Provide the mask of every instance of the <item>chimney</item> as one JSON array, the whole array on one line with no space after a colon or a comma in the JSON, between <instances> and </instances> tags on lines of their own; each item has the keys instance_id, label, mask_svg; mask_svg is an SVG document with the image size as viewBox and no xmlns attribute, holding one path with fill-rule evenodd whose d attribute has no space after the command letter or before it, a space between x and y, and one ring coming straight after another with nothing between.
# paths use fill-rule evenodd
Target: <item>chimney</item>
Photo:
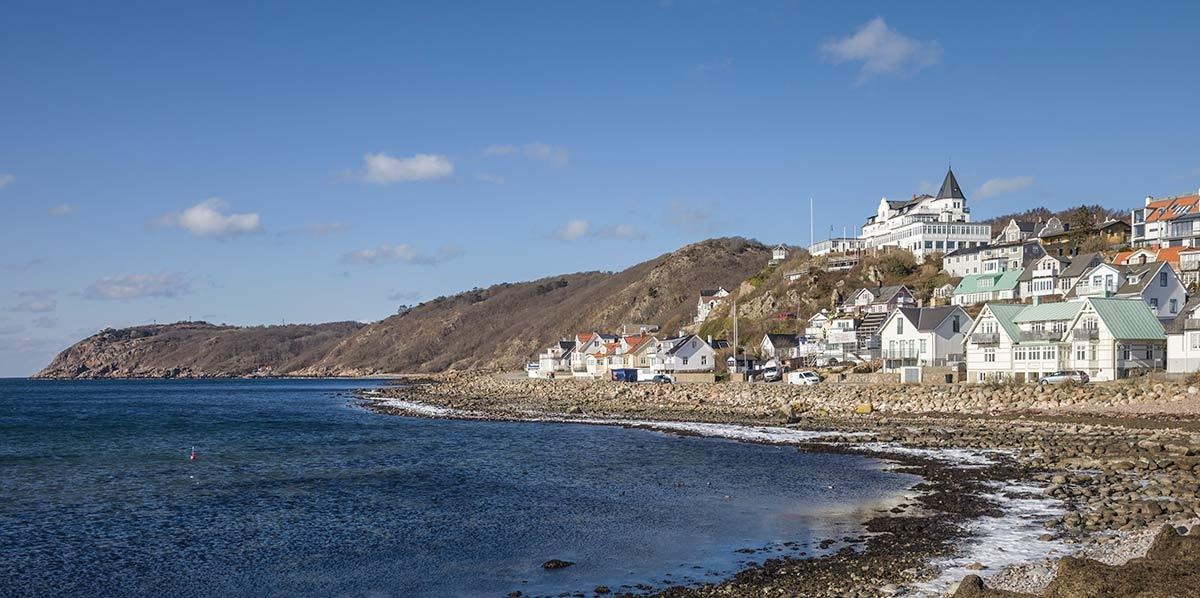
<instances>
[{"instance_id":1,"label":"chimney","mask_svg":"<svg viewBox=\"0 0 1200 598\"><path fill-rule=\"evenodd\" d=\"M710 347L713 345L713 338L711 334L710 333L707 337L707 342Z\"/></svg>"}]
</instances>

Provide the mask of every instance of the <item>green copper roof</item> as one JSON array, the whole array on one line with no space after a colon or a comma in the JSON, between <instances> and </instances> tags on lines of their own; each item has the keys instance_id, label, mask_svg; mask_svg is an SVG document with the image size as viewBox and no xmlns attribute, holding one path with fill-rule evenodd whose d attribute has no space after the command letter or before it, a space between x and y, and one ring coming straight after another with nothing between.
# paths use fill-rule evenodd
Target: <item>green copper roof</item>
<instances>
[{"instance_id":1,"label":"green copper roof","mask_svg":"<svg viewBox=\"0 0 1200 598\"><path fill-rule=\"evenodd\" d=\"M1165 334L1162 325L1143 299L1091 298L1090 301L1099 316L1116 340L1165 340Z\"/></svg>"},{"instance_id":2,"label":"green copper roof","mask_svg":"<svg viewBox=\"0 0 1200 598\"><path fill-rule=\"evenodd\" d=\"M1069 320L1074 318L1082 307L1083 303L1079 301L1046 303L1036 305L1029 305L1012 319L1016 323L1062 320Z\"/></svg>"},{"instance_id":3,"label":"green copper roof","mask_svg":"<svg viewBox=\"0 0 1200 598\"><path fill-rule=\"evenodd\" d=\"M999 273L977 274L964 276L955 290L955 294L961 294L1013 290L1018 286L1018 278L1023 270L1018 269ZM991 286L984 286L979 283L985 280L992 280Z\"/></svg>"},{"instance_id":4,"label":"green copper roof","mask_svg":"<svg viewBox=\"0 0 1200 598\"><path fill-rule=\"evenodd\" d=\"M1011 340L1015 341L1019 341L1020 335L1019 327L1013 321L1015 316L1025 309L1026 306L1019 304L1010 304L988 303L987 306L996 318Z\"/></svg>"}]
</instances>

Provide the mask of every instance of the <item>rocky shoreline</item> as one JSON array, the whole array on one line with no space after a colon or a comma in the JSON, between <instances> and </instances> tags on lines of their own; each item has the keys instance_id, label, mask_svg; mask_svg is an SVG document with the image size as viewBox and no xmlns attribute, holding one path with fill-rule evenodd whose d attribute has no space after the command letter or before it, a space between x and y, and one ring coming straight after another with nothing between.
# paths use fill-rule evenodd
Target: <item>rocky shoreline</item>
<instances>
[{"instance_id":1,"label":"rocky shoreline","mask_svg":"<svg viewBox=\"0 0 1200 598\"><path fill-rule=\"evenodd\" d=\"M411 415L521 420L547 419L599 423L705 422L823 433L819 438L793 443L807 450L856 452L884 458L923 478L920 497L905 513L874 518L861 545L847 545L835 554L806 560L771 559L716 585L668 588L662 596L822 595L880 596L936 593L928 582L935 576L978 571L980 577L955 585L959 596L1074 595L1062 589L1104 580L1098 574L1072 578L1092 566L1152 568L1157 574L1139 576L1155 596L1190 595L1187 567L1166 567L1174 552L1159 549L1156 564L1145 565L1151 537L1161 528L1193 525L1200 520L1200 402L1196 387L1181 383L1089 385L1080 387L980 386L821 385L813 387L755 384L621 385L604 382L519 380L483 375L449 375L413 381L363 396L374 410ZM972 545L972 522L990 522L1005 506L996 496L999 486L1011 487L1013 500L1054 500L1061 512L1037 522L1042 528L1031 542L1055 546L1058 554L1006 567L1014 558L1000 547L963 566ZM935 457L955 454L989 455L987 466L954 467ZM1107 555L1105 562L1073 557L1061 559L1064 574L1054 577L1062 555ZM770 436L748 440L771 442Z\"/></svg>"}]
</instances>

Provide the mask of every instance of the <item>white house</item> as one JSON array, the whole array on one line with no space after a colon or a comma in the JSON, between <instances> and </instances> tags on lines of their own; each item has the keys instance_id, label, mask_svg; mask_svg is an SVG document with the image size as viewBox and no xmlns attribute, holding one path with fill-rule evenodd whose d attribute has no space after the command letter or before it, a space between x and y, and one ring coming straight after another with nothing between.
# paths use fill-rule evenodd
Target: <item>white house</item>
<instances>
[{"instance_id":1,"label":"white house","mask_svg":"<svg viewBox=\"0 0 1200 598\"><path fill-rule=\"evenodd\" d=\"M1081 297L1088 296L1138 298L1146 302L1160 320L1173 320L1179 313L1187 299L1183 282L1167 262L1150 262L1149 263L1120 266L1109 264L1100 264L1087 271L1073 287L1067 295Z\"/></svg>"},{"instance_id":2,"label":"white house","mask_svg":"<svg viewBox=\"0 0 1200 598\"><path fill-rule=\"evenodd\" d=\"M1029 305L986 304L968 333L965 351L969 382L983 382L997 380L1032 382L1051 372L1066 370L1086 371L1093 380L1102 381L1127 377L1131 371L1163 367L1166 339L1162 325L1145 303L1137 299L1089 297L1066 302Z\"/></svg>"},{"instance_id":3,"label":"white house","mask_svg":"<svg viewBox=\"0 0 1200 598\"><path fill-rule=\"evenodd\" d=\"M1104 263L1104 257L1098 253L1085 253L1068 258L1069 262L1059 273L1058 285L1059 293L1064 295L1084 276L1092 269Z\"/></svg>"},{"instance_id":4,"label":"white house","mask_svg":"<svg viewBox=\"0 0 1200 598\"><path fill-rule=\"evenodd\" d=\"M898 308L891 313L880 328L881 352L885 371L894 371L900 367L921 366L944 366L962 361L964 332L969 329L973 321L964 309L957 306L919 308Z\"/></svg>"},{"instance_id":5,"label":"white house","mask_svg":"<svg viewBox=\"0 0 1200 598\"><path fill-rule=\"evenodd\" d=\"M1054 256L1046 255L1033 261L1022 272L1019 278L1020 285L1019 294L1021 298L1033 298L1061 294L1059 278L1060 272L1067 266L1067 262L1061 258Z\"/></svg>"},{"instance_id":6,"label":"white house","mask_svg":"<svg viewBox=\"0 0 1200 598\"><path fill-rule=\"evenodd\" d=\"M561 374L568 375L571 371L572 354L575 345L575 341L565 340L560 340L538 355L538 369L535 374L539 377L551 377Z\"/></svg>"},{"instance_id":7,"label":"white house","mask_svg":"<svg viewBox=\"0 0 1200 598\"><path fill-rule=\"evenodd\" d=\"M1046 255L1044 248L1035 240L1013 242L962 248L949 252L943 258L943 270L953 276L962 277L974 274L996 273L1024 268L1031 262Z\"/></svg>"},{"instance_id":8,"label":"white house","mask_svg":"<svg viewBox=\"0 0 1200 598\"><path fill-rule=\"evenodd\" d=\"M916 307L916 301L910 290L905 285L895 285L870 288L860 288L849 296L840 306L840 310L844 313L886 313L897 307Z\"/></svg>"},{"instance_id":9,"label":"white house","mask_svg":"<svg viewBox=\"0 0 1200 598\"><path fill-rule=\"evenodd\" d=\"M764 359L769 359L786 360L798 357L800 343L799 339L796 335L788 334L784 334L766 333L760 343L760 353Z\"/></svg>"},{"instance_id":10,"label":"white house","mask_svg":"<svg viewBox=\"0 0 1200 598\"><path fill-rule=\"evenodd\" d=\"M1041 222L1019 221L1015 219L1010 219L1010 221L992 241L993 245L997 245L1007 243L1014 243L1036 238L1044 226Z\"/></svg>"},{"instance_id":11,"label":"white house","mask_svg":"<svg viewBox=\"0 0 1200 598\"><path fill-rule=\"evenodd\" d=\"M1171 373L1189 373L1200 371L1200 296L1192 298L1180 311L1178 315L1167 327L1166 333L1167 339L1167 371Z\"/></svg>"},{"instance_id":12,"label":"white house","mask_svg":"<svg viewBox=\"0 0 1200 598\"><path fill-rule=\"evenodd\" d=\"M724 298L728 297L730 293L721 286L716 289L707 289L701 290L697 306L697 314L694 321L697 323L701 323L705 321L712 310L722 302Z\"/></svg>"},{"instance_id":13,"label":"white house","mask_svg":"<svg viewBox=\"0 0 1200 598\"><path fill-rule=\"evenodd\" d=\"M972 247L987 244L991 237L990 225L970 223L970 211L966 204L966 199L952 171L948 170L937 196L919 195L907 200L896 201L882 198L875 214L867 218L860 235L866 248L895 247L911 251L920 262L930 253L943 253L965 247Z\"/></svg>"},{"instance_id":14,"label":"white house","mask_svg":"<svg viewBox=\"0 0 1200 598\"><path fill-rule=\"evenodd\" d=\"M787 259L789 251L786 245L782 244L779 244L772 249L772 256L771 263L776 264L784 261Z\"/></svg>"},{"instance_id":15,"label":"white house","mask_svg":"<svg viewBox=\"0 0 1200 598\"><path fill-rule=\"evenodd\" d=\"M1131 210L1131 243L1134 247L1157 246L1167 247L1182 246L1195 247L1200 245L1200 191L1195 194L1157 199L1147 196L1145 200L1144 207Z\"/></svg>"},{"instance_id":16,"label":"white house","mask_svg":"<svg viewBox=\"0 0 1200 598\"><path fill-rule=\"evenodd\" d=\"M860 251L865 248L865 240L854 237L830 237L830 238L818 241L809 246L808 250L810 254L815 257L830 254L836 254L855 253Z\"/></svg>"},{"instance_id":17,"label":"white house","mask_svg":"<svg viewBox=\"0 0 1200 598\"><path fill-rule=\"evenodd\" d=\"M571 371L574 376L581 377L592 377L599 364L598 359L593 359L589 369L589 357L606 350L606 345L617 341L618 337L614 335L592 332L576 334L574 341L574 346L570 355Z\"/></svg>"},{"instance_id":18,"label":"white house","mask_svg":"<svg viewBox=\"0 0 1200 598\"><path fill-rule=\"evenodd\" d=\"M662 340L658 342L652 366L653 371L674 373L683 372L709 372L714 370L716 357L714 349L705 341L695 334L676 338Z\"/></svg>"},{"instance_id":19,"label":"white house","mask_svg":"<svg viewBox=\"0 0 1200 598\"><path fill-rule=\"evenodd\" d=\"M805 334L809 339L821 339L825 338L825 331L829 324L830 319L828 310L822 309L810 317L806 323Z\"/></svg>"}]
</instances>

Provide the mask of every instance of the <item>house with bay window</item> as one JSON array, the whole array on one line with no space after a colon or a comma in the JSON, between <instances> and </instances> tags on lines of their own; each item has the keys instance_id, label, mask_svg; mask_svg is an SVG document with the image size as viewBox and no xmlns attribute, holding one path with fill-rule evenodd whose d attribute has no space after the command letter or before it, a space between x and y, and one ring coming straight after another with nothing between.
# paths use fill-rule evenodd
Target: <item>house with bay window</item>
<instances>
[{"instance_id":1,"label":"house with bay window","mask_svg":"<svg viewBox=\"0 0 1200 598\"><path fill-rule=\"evenodd\" d=\"M1166 334L1154 312L1141 299L1106 297L1088 297L1065 302L1028 305L986 304L968 333L965 348L968 382L1005 381L1032 382L1049 373L1065 370L1086 371L1092 379L1098 381L1124 378L1134 371L1165 367Z\"/></svg>"}]
</instances>

